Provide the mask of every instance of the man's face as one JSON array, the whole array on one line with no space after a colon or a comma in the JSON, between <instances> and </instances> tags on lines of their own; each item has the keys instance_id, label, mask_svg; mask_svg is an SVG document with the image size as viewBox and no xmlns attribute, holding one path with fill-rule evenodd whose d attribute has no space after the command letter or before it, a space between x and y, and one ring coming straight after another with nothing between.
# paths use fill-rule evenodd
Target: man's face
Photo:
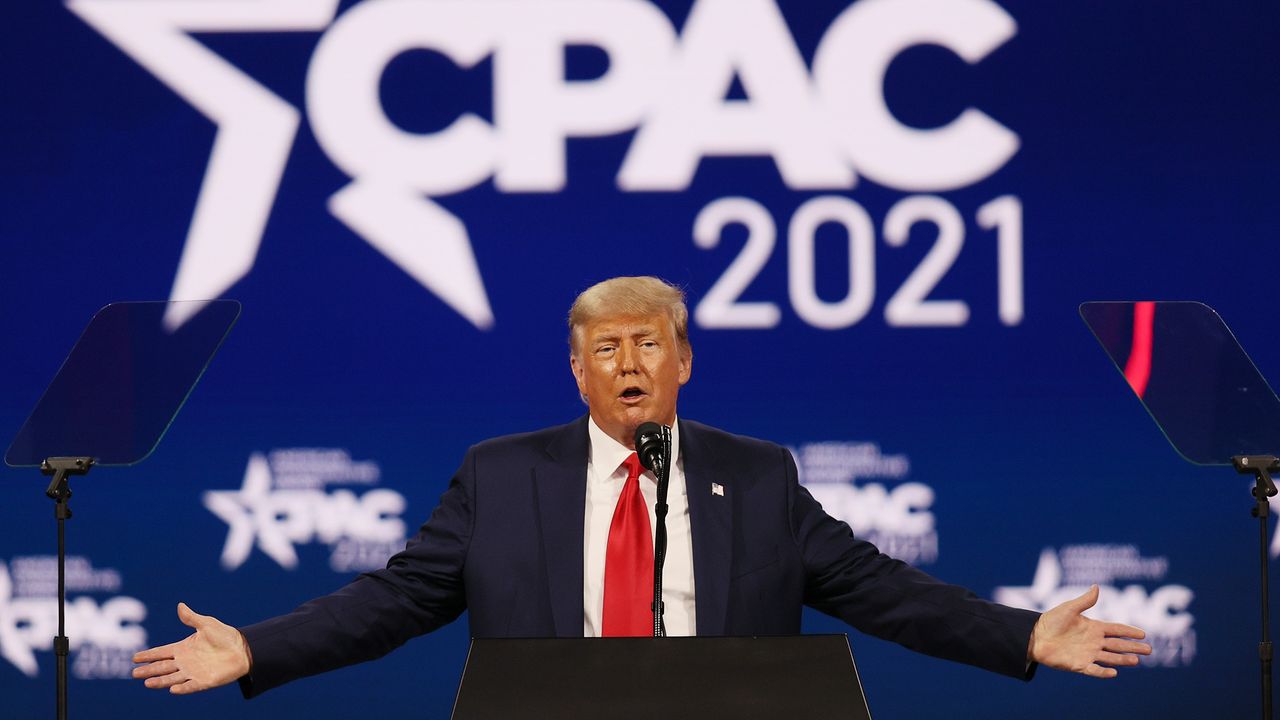
<instances>
[{"instance_id":1,"label":"man's face","mask_svg":"<svg viewBox=\"0 0 1280 720\"><path fill-rule=\"evenodd\" d=\"M571 357L571 365L580 393L586 398L591 416L603 431L628 447L633 447L635 430L642 423L652 421L670 425L674 422L679 388L689 380L691 369L691 353L680 347L671 319L666 313L649 316L622 316L606 317L587 324L578 330L576 351Z\"/></svg>"}]
</instances>

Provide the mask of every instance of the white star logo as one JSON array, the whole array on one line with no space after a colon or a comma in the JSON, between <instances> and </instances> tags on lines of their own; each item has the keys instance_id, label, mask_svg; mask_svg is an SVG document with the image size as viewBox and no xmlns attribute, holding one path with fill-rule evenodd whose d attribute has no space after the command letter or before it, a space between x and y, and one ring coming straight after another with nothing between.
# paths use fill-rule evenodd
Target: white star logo
<instances>
[{"instance_id":1,"label":"white star logo","mask_svg":"<svg viewBox=\"0 0 1280 720\"><path fill-rule=\"evenodd\" d=\"M218 297L251 271L300 121L298 110L190 36L189 32L320 32L335 19L339 0L69 0L66 6L216 124L218 128L171 294L173 300L202 300ZM344 223L479 329L493 325L493 316L464 224L425 196L359 178L330 198L330 211ZM179 327L202 307L201 302L173 305L165 321L170 328Z\"/></svg>"},{"instance_id":2,"label":"white star logo","mask_svg":"<svg viewBox=\"0 0 1280 720\"><path fill-rule=\"evenodd\" d=\"M1060 590L1062 578L1062 566L1054 549L1045 548L1040 555L1035 573L1030 586L998 588L994 599L998 602L1015 607L1032 609L1047 607L1048 600Z\"/></svg>"},{"instance_id":3,"label":"white star logo","mask_svg":"<svg viewBox=\"0 0 1280 720\"><path fill-rule=\"evenodd\" d=\"M234 570L246 561L256 541L262 551L286 569L294 569L298 563L298 558L291 540L276 520L277 509L272 502L272 476L269 463L261 453L254 453L249 460L241 489L233 491L206 491L202 497L206 508L228 524L229 528L221 559L222 566L228 570Z\"/></svg>"}]
</instances>

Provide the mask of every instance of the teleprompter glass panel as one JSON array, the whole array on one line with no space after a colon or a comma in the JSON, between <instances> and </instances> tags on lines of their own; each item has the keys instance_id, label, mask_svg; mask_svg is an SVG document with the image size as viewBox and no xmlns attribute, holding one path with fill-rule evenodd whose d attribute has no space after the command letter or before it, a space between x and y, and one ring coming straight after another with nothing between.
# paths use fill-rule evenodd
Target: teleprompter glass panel
<instances>
[{"instance_id":1,"label":"teleprompter glass panel","mask_svg":"<svg viewBox=\"0 0 1280 720\"><path fill-rule=\"evenodd\" d=\"M1205 304L1188 301L1148 301L1140 302L1088 302L1081 305L1079 313L1174 448L1188 461L1204 465L1229 464L1231 456L1249 454L1280 454L1280 401L1219 315Z\"/></svg>"},{"instance_id":2,"label":"teleprompter glass panel","mask_svg":"<svg viewBox=\"0 0 1280 720\"><path fill-rule=\"evenodd\" d=\"M154 449L239 316L241 305L232 299L211 301L127 302L109 304L96 313L8 449L4 460L11 466L36 466L49 457L87 456L104 465L132 465L146 458Z\"/></svg>"}]
</instances>

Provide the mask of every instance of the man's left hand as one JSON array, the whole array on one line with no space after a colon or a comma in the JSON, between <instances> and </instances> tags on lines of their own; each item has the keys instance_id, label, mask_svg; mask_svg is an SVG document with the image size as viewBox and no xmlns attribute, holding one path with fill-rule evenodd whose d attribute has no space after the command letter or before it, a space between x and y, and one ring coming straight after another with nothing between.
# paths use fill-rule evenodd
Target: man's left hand
<instances>
[{"instance_id":1,"label":"man's left hand","mask_svg":"<svg viewBox=\"0 0 1280 720\"><path fill-rule=\"evenodd\" d=\"M1116 667L1138 665L1138 656L1151 654L1151 645L1137 641L1145 638L1145 632L1139 628L1123 624L1102 622L1085 617L1083 612L1094 606L1099 596L1099 586L1093 585L1087 592L1044 613L1035 624L1028 649L1028 659L1053 668L1072 671L1099 678L1111 678L1117 675Z\"/></svg>"}]
</instances>

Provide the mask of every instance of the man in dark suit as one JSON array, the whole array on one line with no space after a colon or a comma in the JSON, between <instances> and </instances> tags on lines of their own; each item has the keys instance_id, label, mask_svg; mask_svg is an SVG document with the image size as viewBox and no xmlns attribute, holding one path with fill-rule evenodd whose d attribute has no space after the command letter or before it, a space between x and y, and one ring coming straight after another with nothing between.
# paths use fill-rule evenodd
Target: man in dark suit
<instances>
[{"instance_id":1,"label":"man in dark suit","mask_svg":"<svg viewBox=\"0 0 1280 720\"><path fill-rule=\"evenodd\" d=\"M179 604L179 617L197 631L183 641L137 653L134 675L153 687L184 695L238 680L247 698L294 679L381 656L414 636L433 631L468 610L473 636L568 636L628 634L627 618L643 620L648 606L639 590L652 575L652 478L642 477L632 451L636 427L648 420L674 426L670 560L664 592L671 634L778 635L799 633L802 606L807 604L872 634L932 655L1027 679L1039 663L1105 678L1150 651L1140 629L1088 619L1081 614L1097 601L1097 588L1042 615L991 603L881 554L827 514L797 482L795 464L782 447L676 418L676 398L692 372L683 293L656 278L614 278L580 294L570 313L571 369L590 414L568 425L491 440L471 448L439 505L414 539L381 570L366 574L335 593L306 603L291 613L237 630Z\"/></svg>"}]
</instances>

